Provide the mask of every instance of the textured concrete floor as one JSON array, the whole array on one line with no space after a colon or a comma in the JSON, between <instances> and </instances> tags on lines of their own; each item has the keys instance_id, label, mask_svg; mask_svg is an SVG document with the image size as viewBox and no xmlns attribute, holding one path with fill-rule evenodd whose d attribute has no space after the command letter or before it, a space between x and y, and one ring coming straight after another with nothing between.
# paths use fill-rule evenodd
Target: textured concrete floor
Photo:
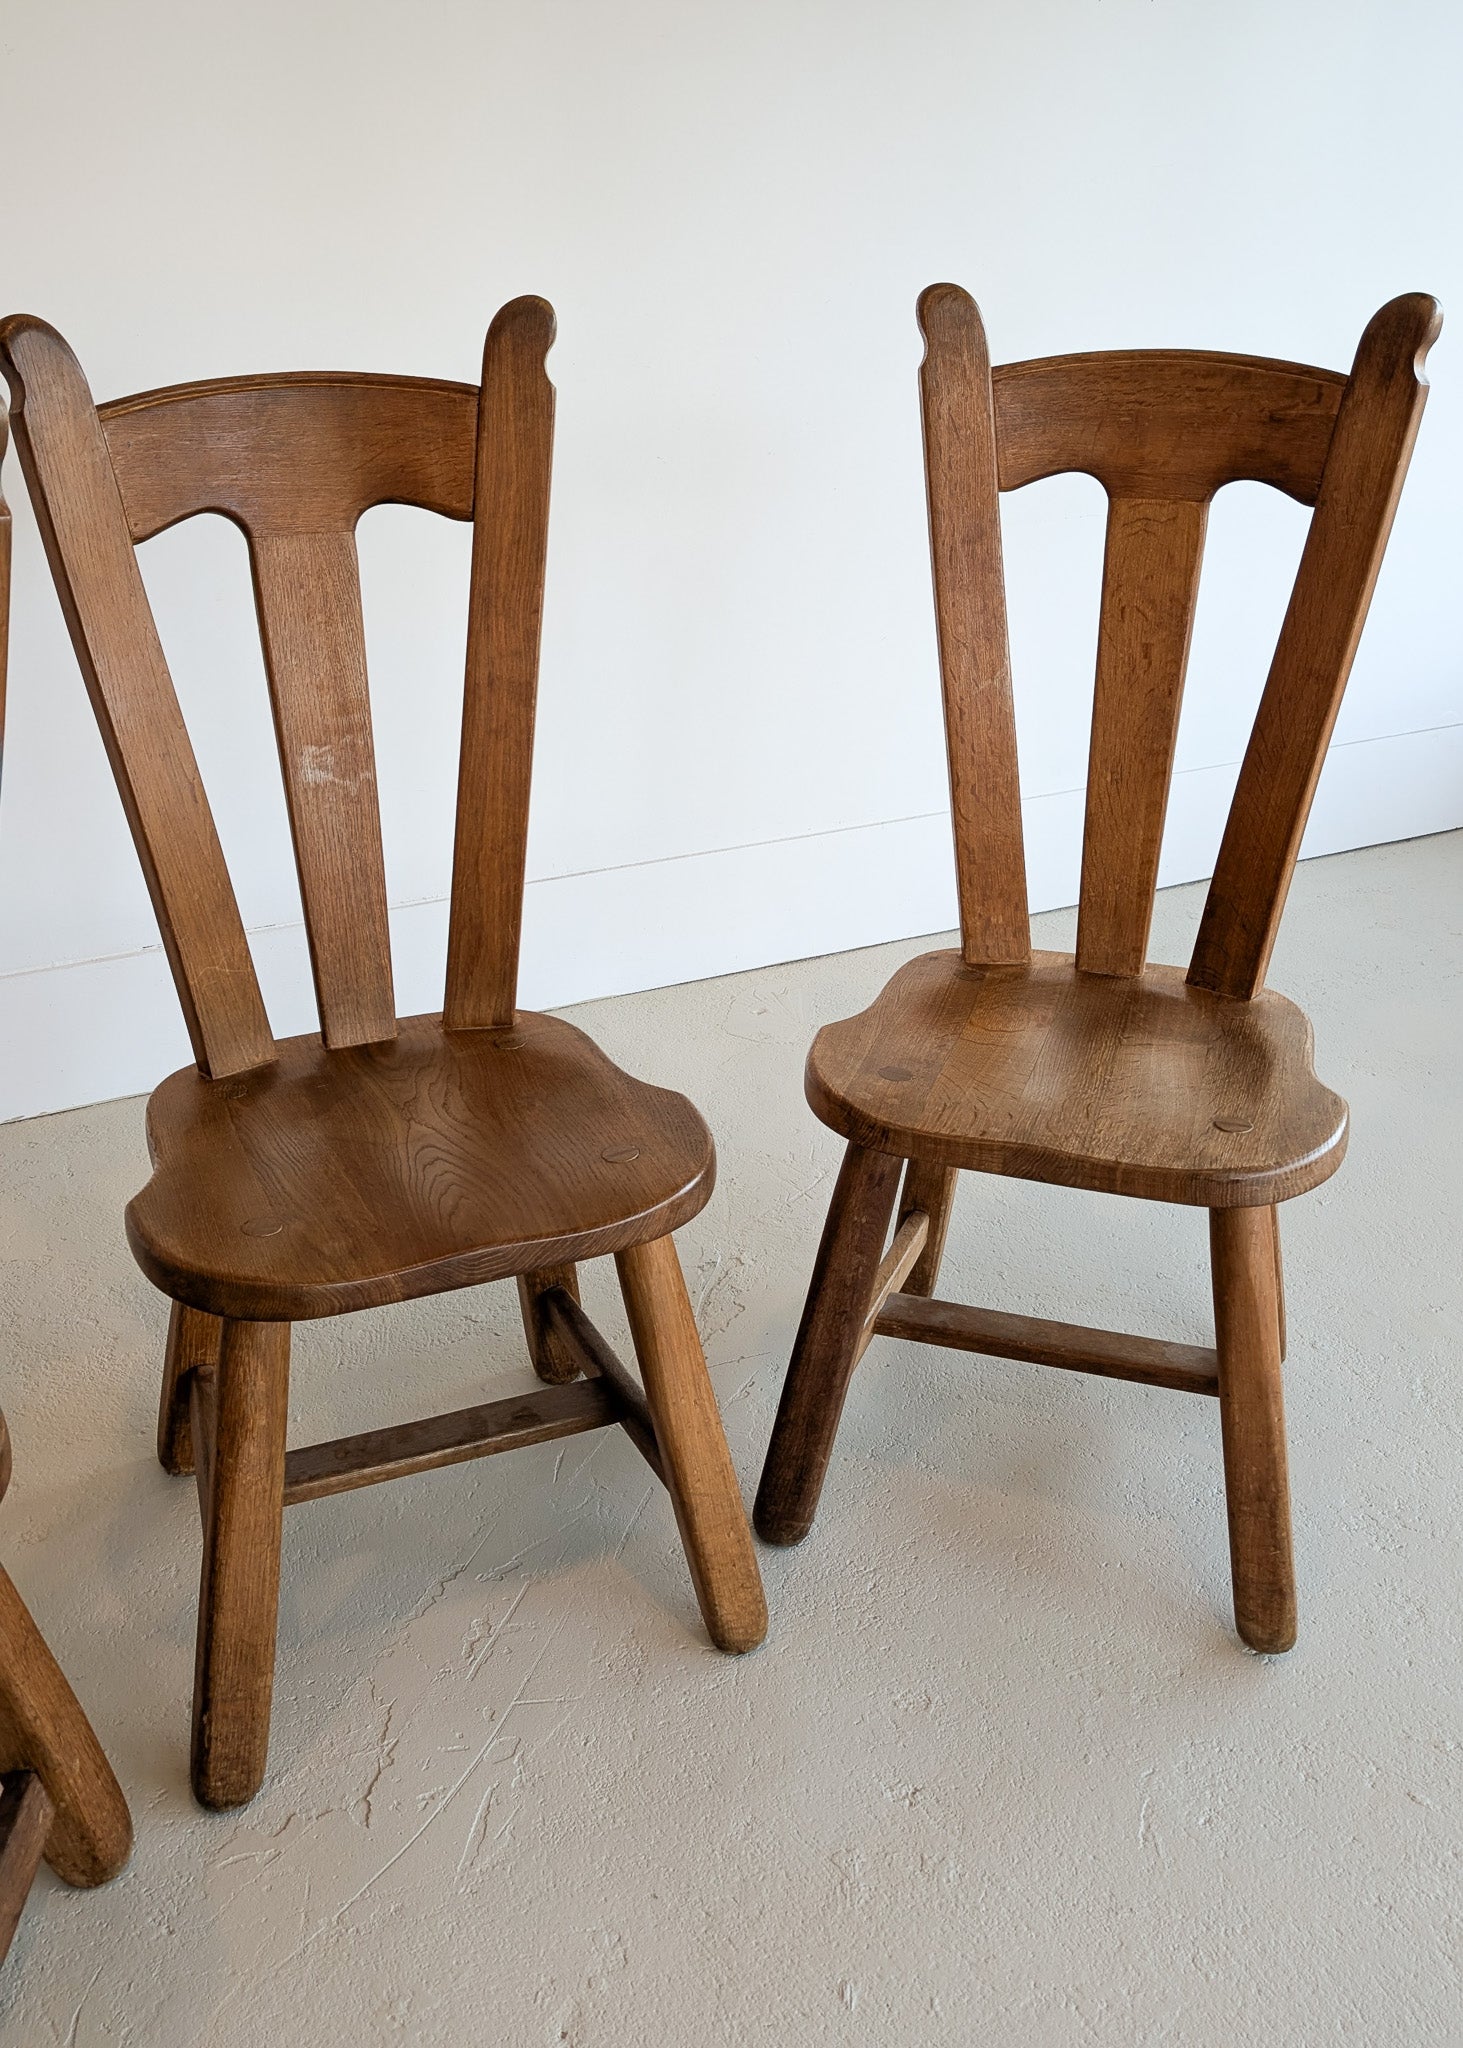
<instances>
[{"instance_id":1,"label":"textured concrete floor","mask_svg":"<svg viewBox=\"0 0 1463 2048\"><path fill-rule=\"evenodd\" d=\"M1273 1662L1243 1652L1230 1631L1216 1408L1183 1396L878 1342L859 1371L817 1529L800 1551L762 1554L774 1625L755 1657L725 1660L700 1635L667 1501L617 1432L296 1508L288 1515L270 1780L246 1812L206 1817L190 1803L185 1773L198 1536L191 1486L164 1478L150 1448L166 1308L130 1264L120 1209L146 1172L137 1100L0 1129L3 1391L17 1450L0 1551L94 1716L136 1813L135 1860L109 1891L75 1895L43 1874L0 1984L0 2041L33 2046L417 2042L643 2048L686 2043L1456 2043L1463 2039L1463 1671L1463 1403L1459 1383L1463 833L1306 864L1271 977L1312 1011L1320 1074L1353 1102L1355 1137L1341 1176L1285 1213L1292 1338L1288 1381L1302 1607L1300 1647ZM617 1059L696 1098L718 1134L721 1187L682 1243L738 1468L751 1495L837 1155L802 1103L799 1071L814 1026L862 1005L914 945L899 945L589 1006L576 1013ZM967 1178L953 1225L944 1292L1208 1342L1203 1213ZM526 1380L511 1286L301 1330L292 1421L296 1441L469 1402ZM1161 897L1154 953L1181 958L1200 892ZM593 1271L589 1303L623 1341L607 1275ZM1065 943L1070 917L1041 919L1047 943Z\"/></svg>"}]
</instances>

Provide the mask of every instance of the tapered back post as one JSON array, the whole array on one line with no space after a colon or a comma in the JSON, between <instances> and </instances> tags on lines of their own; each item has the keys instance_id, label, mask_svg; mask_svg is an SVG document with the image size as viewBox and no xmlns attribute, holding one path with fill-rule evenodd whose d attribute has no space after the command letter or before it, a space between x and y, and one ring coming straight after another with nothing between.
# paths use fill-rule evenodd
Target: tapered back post
<instances>
[{"instance_id":1,"label":"tapered back post","mask_svg":"<svg viewBox=\"0 0 1463 2048\"><path fill-rule=\"evenodd\" d=\"M997 456L989 352L975 301L954 285L935 285L922 294L917 312L927 345L920 379L932 564L947 743L963 958L969 966L1019 965L1030 957L1030 936L1014 710L999 519Z\"/></svg>"},{"instance_id":2,"label":"tapered back post","mask_svg":"<svg viewBox=\"0 0 1463 2048\"><path fill-rule=\"evenodd\" d=\"M214 1077L237 1073L270 1060L273 1042L233 890L143 584L101 421L75 358L60 336L42 322L19 318L0 326L0 360L10 385L12 422L31 500L71 637L134 838L199 1068Z\"/></svg>"},{"instance_id":3,"label":"tapered back post","mask_svg":"<svg viewBox=\"0 0 1463 2048\"><path fill-rule=\"evenodd\" d=\"M1343 396L1302 558L1237 785L1189 971L1189 982L1230 997L1249 998L1262 986L1318 780L1367 613L1426 401L1425 358L1442 325L1439 306L1425 294L1408 294L1381 308L1364 330Z\"/></svg>"},{"instance_id":4,"label":"tapered back post","mask_svg":"<svg viewBox=\"0 0 1463 2048\"><path fill-rule=\"evenodd\" d=\"M547 538L555 395L543 362L555 336L554 313L544 300L525 296L505 307L492 322L486 341L475 453L475 519L444 1019L450 1029L511 1026L516 997Z\"/></svg>"}]
</instances>

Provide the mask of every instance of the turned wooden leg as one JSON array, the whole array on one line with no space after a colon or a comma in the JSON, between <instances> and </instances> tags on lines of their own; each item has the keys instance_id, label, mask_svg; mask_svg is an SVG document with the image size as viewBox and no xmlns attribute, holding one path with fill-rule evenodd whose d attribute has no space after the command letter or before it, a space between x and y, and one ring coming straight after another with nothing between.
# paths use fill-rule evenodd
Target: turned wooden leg
<instances>
[{"instance_id":1,"label":"turned wooden leg","mask_svg":"<svg viewBox=\"0 0 1463 2048\"><path fill-rule=\"evenodd\" d=\"M1290 1649L1296 1638L1296 1603L1281 1366L1273 1212L1261 1207L1210 1211L1211 1251L1222 1432L1236 1627L1243 1640L1257 1651L1276 1653Z\"/></svg>"},{"instance_id":2,"label":"turned wooden leg","mask_svg":"<svg viewBox=\"0 0 1463 2048\"><path fill-rule=\"evenodd\" d=\"M751 1536L674 1243L669 1236L615 1255L641 1375L665 1474L701 1611L714 1644L735 1654L757 1647L767 1632L767 1610Z\"/></svg>"},{"instance_id":3,"label":"turned wooden leg","mask_svg":"<svg viewBox=\"0 0 1463 2048\"><path fill-rule=\"evenodd\" d=\"M920 1257L903 1283L902 1292L927 1297L934 1294L948 1229L959 1171L911 1159L906 1170L900 1198L897 1225L901 1227L910 1212L921 1211L929 1217L929 1230Z\"/></svg>"},{"instance_id":4,"label":"turned wooden leg","mask_svg":"<svg viewBox=\"0 0 1463 2048\"><path fill-rule=\"evenodd\" d=\"M849 1144L833 1194L764 1467L754 1513L755 1526L764 1540L783 1545L801 1541L812 1525L853 1369L902 1165L898 1158Z\"/></svg>"},{"instance_id":5,"label":"turned wooden leg","mask_svg":"<svg viewBox=\"0 0 1463 2048\"><path fill-rule=\"evenodd\" d=\"M226 1808L249 1801L262 1783L267 1755L276 1637L288 1397L289 1323L225 1322L217 1375L195 1374L194 1409L204 1533L193 1712L192 1776L196 1796L205 1807Z\"/></svg>"},{"instance_id":6,"label":"turned wooden leg","mask_svg":"<svg viewBox=\"0 0 1463 2048\"><path fill-rule=\"evenodd\" d=\"M223 1327L220 1319L174 1301L171 1308L157 1431L157 1455L164 1469L175 1477L193 1473L194 1467L190 1414L190 1379L195 1369L217 1367Z\"/></svg>"},{"instance_id":7,"label":"turned wooden leg","mask_svg":"<svg viewBox=\"0 0 1463 2048\"><path fill-rule=\"evenodd\" d=\"M523 1323L533 1368L542 1381L552 1384L564 1384L578 1377L581 1369L577 1360L563 1347L556 1343L552 1328L542 1314L540 1304L543 1296L552 1289L562 1287L576 1303L580 1300L576 1267L572 1264L521 1274L516 1279Z\"/></svg>"}]
</instances>

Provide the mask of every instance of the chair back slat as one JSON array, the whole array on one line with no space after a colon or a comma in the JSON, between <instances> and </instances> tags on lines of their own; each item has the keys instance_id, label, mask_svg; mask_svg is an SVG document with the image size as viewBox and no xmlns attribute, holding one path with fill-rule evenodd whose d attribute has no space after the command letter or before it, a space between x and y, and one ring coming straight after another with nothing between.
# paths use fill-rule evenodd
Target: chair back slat
<instances>
[{"instance_id":1,"label":"chair back slat","mask_svg":"<svg viewBox=\"0 0 1463 2048\"><path fill-rule=\"evenodd\" d=\"M213 1077L241 1072L272 1060L274 1046L232 886L140 574L105 436L80 366L60 336L42 322L21 316L0 325L0 362L10 383L17 444L48 559L136 844L199 1067Z\"/></svg>"},{"instance_id":2,"label":"chair back slat","mask_svg":"<svg viewBox=\"0 0 1463 2048\"><path fill-rule=\"evenodd\" d=\"M250 542L257 608L324 1043L336 1048L383 1041L396 1035L387 901L355 537L351 531L254 533Z\"/></svg>"},{"instance_id":3,"label":"chair back slat","mask_svg":"<svg viewBox=\"0 0 1463 2048\"><path fill-rule=\"evenodd\" d=\"M546 553L555 396L544 365L555 331L553 310L541 299L523 296L503 308L492 322L485 345L475 458L474 533L444 1019L450 1029L485 1029L511 1025L515 1009L527 842L529 797Z\"/></svg>"},{"instance_id":4,"label":"chair back slat","mask_svg":"<svg viewBox=\"0 0 1463 2048\"><path fill-rule=\"evenodd\" d=\"M1088 774L1076 962L1083 971L1118 976L1139 974L1145 962L1207 519L1207 505L1199 499L1148 499L1119 494L1109 506Z\"/></svg>"},{"instance_id":5,"label":"chair back slat","mask_svg":"<svg viewBox=\"0 0 1463 2048\"><path fill-rule=\"evenodd\" d=\"M1190 983L1234 998L1249 998L1262 986L1319 774L1367 612L1426 399L1425 357L1442 324L1435 300L1411 293L1384 305L1365 328L1341 403L1306 544L1236 789L1188 976Z\"/></svg>"},{"instance_id":6,"label":"chair back slat","mask_svg":"<svg viewBox=\"0 0 1463 2048\"><path fill-rule=\"evenodd\" d=\"M936 620L943 693L963 958L971 966L1019 965L1031 956L1017 749L998 507L997 458L989 355L981 317L971 297L954 285L935 285L922 294L917 312L927 347L920 378Z\"/></svg>"}]
</instances>

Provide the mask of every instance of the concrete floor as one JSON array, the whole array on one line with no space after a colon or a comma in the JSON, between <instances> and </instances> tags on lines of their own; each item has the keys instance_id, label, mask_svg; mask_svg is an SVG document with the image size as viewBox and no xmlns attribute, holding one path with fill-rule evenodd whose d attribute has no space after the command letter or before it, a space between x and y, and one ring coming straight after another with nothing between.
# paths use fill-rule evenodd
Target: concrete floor
<instances>
[{"instance_id":1,"label":"concrete floor","mask_svg":"<svg viewBox=\"0 0 1463 2048\"><path fill-rule=\"evenodd\" d=\"M1463 1670L1463 1397L1459 1384L1463 833L1305 864L1271 977L1314 1015L1320 1074L1352 1100L1355 1137L1341 1176L1286 1211L1290 1414L1302 1608L1300 1647L1280 1661L1242 1651L1231 1631L1216 1408L1181 1396L879 1341L859 1371L817 1528L801 1550L761 1553L774 1623L757 1655L725 1660L701 1636L667 1501L618 1432L296 1508L287 1519L273 1751L267 1787L246 1812L208 1817L192 1806L185 1776L198 1534L191 1486L162 1475L150 1444L166 1312L125 1251L120 1210L146 1173L140 1100L0 1129L4 1390L17 1458L0 1551L90 1710L135 1809L135 1859L108 1891L72 1894L43 1873L0 1983L0 2040L29 2048L409 2042L648 2048L687 2043L1410 2044L1463 2042ZM721 1187L681 1240L735 1457L750 1499L837 1158L803 1104L799 1071L815 1025L863 1006L912 943L587 1006L575 1014L626 1066L691 1093L718 1134ZM965 1181L942 1290L971 1299L1208 1342L1204 1215L1013 1183ZM510 1285L300 1330L292 1427L296 1442L468 1402L527 1378ZM1201 892L1160 897L1154 954L1182 958ZM593 1270L589 1305L623 1342L609 1275ZM1066 943L1065 913L1039 920L1045 944Z\"/></svg>"}]
</instances>

